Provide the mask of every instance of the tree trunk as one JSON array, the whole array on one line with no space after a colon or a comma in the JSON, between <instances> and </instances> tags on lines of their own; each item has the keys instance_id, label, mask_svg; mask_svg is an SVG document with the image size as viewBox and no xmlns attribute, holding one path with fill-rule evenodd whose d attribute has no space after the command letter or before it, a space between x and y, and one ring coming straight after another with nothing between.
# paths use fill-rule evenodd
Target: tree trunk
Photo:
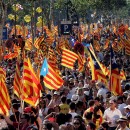
<instances>
[{"instance_id":1,"label":"tree trunk","mask_svg":"<svg viewBox=\"0 0 130 130\"><path fill-rule=\"evenodd\" d=\"M2 40L3 28L4 26L7 13L7 4L5 4L0 0L0 45L2 45Z\"/></svg>"},{"instance_id":2,"label":"tree trunk","mask_svg":"<svg viewBox=\"0 0 130 130\"><path fill-rule=\"evenodd\" d=\"M54 0L50 0L50 11L49 18L49 22L47 22L51 25L48 26L51 31L51 26L53 25L54 19Z\"/></svg>"}]
</instances>

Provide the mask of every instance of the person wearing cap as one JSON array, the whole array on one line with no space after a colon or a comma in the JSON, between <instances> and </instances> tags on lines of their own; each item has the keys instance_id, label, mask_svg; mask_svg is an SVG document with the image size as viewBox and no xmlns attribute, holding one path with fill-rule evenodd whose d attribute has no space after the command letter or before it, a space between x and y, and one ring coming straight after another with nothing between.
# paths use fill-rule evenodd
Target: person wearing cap
<instances>
[{"instance_id":1,"label":"person wearing cap","mask_svg":"<svg viewBox=\"0 0 130 130\"><path fill-rule=\"evenodd\" d=\"M51 100L49 104L48 103L48 108L52 108L56 105L59 105L60 103L60 97L59 99L60 93L57 91L55 91Z\"/></svg>"},{"instance_id":2,"label":"person wearing cap","mask_svg":"<svg viewBox=\"0 0 130 130\"><path fill-rule=\"evenodd\" d=\"M124 115L123 117L120 117L117 121L118 125L119 124L116 129L117 130L130 130L127 126L127 119Z\"/></svg>"},{"instance_id":3,"label":"person wearing cap","mask_svg":"<svg viewBox=\"0 0 130 130\"><path fill-rule=\"evenodd\" d=\"M130 114L130 105L128 105L124 107L125 109L126 116L129 112Z\"/></svg>"},{"instance_id":4,"label":"person wearing cap","mask_svg":"<svg viewBox=\"0 0 130 130\"><path fill-rule=\"evenodd\" d=\"M104 119L107 123L108 121L109 127L109 129L107 130L115 130L117 126L116 120L118 120L122 115L120 111L120 109L119 111L116 107L116 101L115 100L111 100L109 101L110 107L109 108L105 110L104 115Z\"/></svg>"}]
</instances>

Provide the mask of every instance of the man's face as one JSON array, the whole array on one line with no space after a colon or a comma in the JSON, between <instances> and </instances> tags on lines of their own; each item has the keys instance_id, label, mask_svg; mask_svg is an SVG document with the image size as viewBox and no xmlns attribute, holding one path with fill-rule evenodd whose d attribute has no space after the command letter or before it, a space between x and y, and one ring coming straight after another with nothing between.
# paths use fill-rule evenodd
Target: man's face
<instances>
[{"instance_id":1,"label":"man's face","mask_svg":"<svg viewBox=\"0 0 130 130\"><path fill-rule=\"evenodd\" d=\"M122 128L125 128L127 126L127 122L126 121L123 121L119 122L119 123Z\"/></svg>"},{"instance_id":2,"label":"man's face","mask_svg":"<svg viewBox=\"0 0 130 130\"><path fill-rule=\"evenodd\" d=\"M113 102L110 102L109 104L111 109L114 109L116 106L117 105Z\"/></svg>"}]
</instances>

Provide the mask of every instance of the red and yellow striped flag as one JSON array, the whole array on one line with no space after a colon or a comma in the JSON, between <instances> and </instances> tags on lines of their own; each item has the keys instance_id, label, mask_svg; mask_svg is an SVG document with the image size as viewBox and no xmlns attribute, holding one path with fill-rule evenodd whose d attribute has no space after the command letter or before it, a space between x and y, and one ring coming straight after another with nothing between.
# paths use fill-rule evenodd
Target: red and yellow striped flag
<instances>
[{"instance_id":1,"label":"red and yellow striped flag","mask_svg":"<svg viewBox=\"0 0 130 130\"><path fill-rule=\"evenodd\" d=\"M4 69L0 67L0 80L2 77L5 82L6 74L5 72L7 71L5 70Z\"/></svg>"},{"instance_id":2,"label":"red and yellow striped flag","mask_svg":"<svg viewBox=\"0 0 130 130\"><path fill-rule=\"evenodd\" d=\"M23 86L22 91L23 100L28 103L34 106L38 105L37 104L37 102L40 96L40 92L42 88L40 82L38 78L34 72L34 71L30 62L29 57L27 60L25 57L24 62L23 77L22 82Z\"/></svg>"},{"instance_id":3,"label":"red and yellow striped flag","mask_svg":"<svg viewBox=\"0 0 130 130\"><path fill-rule=\"evenodd\" d=\"M11 101L10 103L10 98L5 82L5 78L6 74L4 70L2 69L4 68L0 68L0 88L1 86L0 93L0 114L3 114L8 116L9 115L10 105Z\"/></svg>"},{"instance_id":4,"label":"red and yellow striped flag","mask_svg":"<svg viewBox=\"0 0 130 130\"><path fill-rule=\"evenodd\" d=\"M25 45L25 49L31 51L32 49L32 38L30 36L30 38L26 40Z\"/></svg>"},{"instance_id":5,"label":"red and yellow striped flag","mask_svg":"<svg viewBox=\"0 0 130 130\"><path fill-rule=\"evenodd\" d=\"M83 72L84 70L84 66L85 60L83 56L79 53L78 54L78 70L79 72Z\"/></svg>"},{"instance_id":6,"label":"red and yellow striped flag","mask_svg":"<svg viewBox=\"0 0 130 130\"><path fill-rule=\"evenodd\" d=\"M119 39L115 39L112 45L112 47L115 52L119 52L122 48L122 43L117 40Z\"/></svg>"},{"instance_id":7,"label":"red and yellow striped flag","mask_svg":"<svg viewBox=\"0 0 130 130\"><path fill-rule=\"evenodd\" d=\"M40 43L44 40L44 36L43 36L36 38L36 39L34 43L34 45L38 50L40 46Z\"/></svg>"},{"instance_id":8,"label":"red and yellow striped flag","mask_svg":"<svg viewBox=\"0 0 130 130\"><path fill-rule=\"evenodd\" d=\"M63 49L62 52L62 58L61 65L67 67L71 69L73 69L75 61L78 59L78 55L75 53L69 50L65 49Z\"/></svg>"},{"instance_id":9,"label":"red and yellow striped flag","mask_svg":"<svg viewBox=\"0 0 130 130\"><path fill-rule=\"evenodd\" d=\"M109 48L109 44L110 40L108 39L106 39L103 49L104 47L105 50Z\"/></svg>"},{"instance_id":10,"label":"red and yellow striped flag","mask_svg":"<svg viewBox=\"0 0 130 130\"><path fill-rule=\"evenodd\" d=\"M18 52L13 52L15 53L10 52L10 53L4 56L4 59L12 59L17 57L18 56Z\"/></svg>"},{"instance_id":11,"label":"red and yellow striped flag","mask_svg":"<svg viewBox=\"0 0 130 130\"><path fill-rule=\"evenodd\" d=\"M15 77L14 75L14 80L13 85L14 83L14 88L13 89L15 94L20 98L21 96L21 87L22 85L20 73L20 68L19 61L17 61L16 68Z\"/></svg>"},{"instance_id":12,"label":"red and yellow striped flag","mask_svg":"<svg viewBox=\"0 0 130 130\"><path fill-rule=\"evenodd\" d=\"M126 55L130 55L130 40L124 39L125 47L125 53Z\"/></svg>"},{"instance_id":13,"label":"red and yellow striped flag","mask_svg":"<svg viewBox=\"0 0 130 130\"><path fill-rule=\"evenodd\" d=\"M99 41L95 40L94 41L93 45L96 51L100 51L100 46Z\"/></svg>"},{"instance_id":14,"label":"red and yellow striped flag","mask_svg":"<svg viewBox=\"0 0 130 130\"><path fill-rule=\"evenodd\" d=\"M121 69L120 74L120 79L125 80L126 80L126 75L123 69L122 71Z\"/></svg>"}]
</instances>

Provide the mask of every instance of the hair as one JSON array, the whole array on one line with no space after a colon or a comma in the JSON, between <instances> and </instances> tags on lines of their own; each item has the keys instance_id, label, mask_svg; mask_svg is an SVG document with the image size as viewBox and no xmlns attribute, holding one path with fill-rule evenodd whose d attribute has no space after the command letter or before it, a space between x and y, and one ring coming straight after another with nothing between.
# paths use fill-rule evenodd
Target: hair
<instances>
[{"instance_id":1,"label":"hair","mask_svg":"<svg viewBox=\"0 0 130 130\"><path fill-rule=\"evenodd\" d=\"M66 116L65 120L66 118L66 122L67 122L71 121L69 120L72 119L72 115L69 113L67 113Z\"/></svg>"},{"instance_id":2,"label":"hair","mask_svg":"<svg viewBox=\"0 0 130 130\"><path fill-rule=\"evenodd\" d=\"M71 99L68 99L66 100L68 105L69 104L71 103Z\"/></svg>"},{"instance_id":3,"label":"hair","mask_svg":"<svg viewBox=\"0 0 130 130\"><path fill-rule=\"evenodd\" d=\"M93 112L87 112L85 115L86 120L91 120L93 115Z\"/></svg>"},{"instance_id":4,"label":"hair","mask_svg":"<svg viewBox=\"0 0 130 130\"><path fill-rule=\"evenodd\" d=\"M54 108L49 108L48 111L47 115L48 115L52 112L54 112Z\"/></svg>"},{"instance_id":5,"label":"hair","mask_svg":"<svg viewBox=\"0 0 130 130\"><path fill-rule=\"evenodd\" d=\"M95 130L96 129L96 125L92 122L89 122L88 125L90 126L91 130Z\"/></svg>"},{"instance_id":6,"label":"hair","mask_svg":"<svg viewBox=\"0 0 130 130\"><path fill-rule=\"evenodd\" d=\"M105 128L108 128L108 123L107 122L103 122L101 125Z\"/></svg>"},{"instance_id":7,"label":"hair","mask_svg":"<svg viewBox=\"0 0 130 130\"><path fill-rule=\"evenodd\" d=\"M75 105L78 106L76 107L83 106L83 102L82 101L78 101L79 102Z\"/></svg>"},{"instance_id":8,"label":"hair","mask_svg":"<svg viewBox=\"0 0 130 130\"><path fill-rule=\"evenodd\" d=\"M75 102L74 104L72 101L69 105L69 106L71 110L75 110L76 108Z\"/></svg>"},{"instance_id":9,"label":"hair","mask_svg":"<svg viewBox=\"0 0 130 130\"><path fill-rule=\"evenodd\" d=\"M80 118L74 118L74 120L78 120L80 124L79 128L77 129L80 130L86 130L85 126L83 122Z\"/></svg>"},{"instance_id":10,"label":"hair","mask_svg":"<svg viewBox=\"0 0 130 130\"><path fill-rule=\"evenodd\" d=\"M65 103L66 101L66 97L64 95L61 99L62 103Z\"/></svg>"},{"instance_id":11,"label":"hair","mask_svg":"<svg viewBox=\"0 0 130 130\"><path fill-rule=\"evenodd\" d=\"M56 107L60 110L59 111L61 110L59 105L55 105L54 107L54 111Z\"/></svg>"},{"instance_id":12,"label":"hair","mask_svg":"<svg viewBox=\"0 0 130 130\"><path fill-rule=\"evenodd\" d=\"M51 130L53 126L52 125L50 122L46 122L46 123L42 125L45 125L48 130Z\"/></svg>"},{"instance_id":13,"label":"hair","mask_svg":"<svg viewBox=\"0 0 130 130\"><path fill-rule=\"evenodd\" d=\"M98 100L96 101L100 102L100 99L101 98L97 97L93 100Z\"/></svg>"},{"instance_id":14,"label":"hair","mask_svg":"<svg viewBox=\"0 0 130 130\"><path fill-rule=\"evenodd\" d=\"M122 103L123 101L123 96L118 96L117 98L117 102L119 99Z\"/></svg>"},{"instance_id":15,"label":"hair","mask_svg":"<svg viewBox=\"0 0 130 130\"><path fill-rule=\"evenodd\" d=\"M63 124L65 124L66 120L65 121L66 115L62 113L60 113L56 115L56 122L57 122L59 126Z\"/></svg>"},{"instance_id":16,"label":"hair","mask_svg":"<svg viewBox=\"0 0 130 130\"><path fill-rule=\"evenodd\" d=\"M91 107L95 104L95 101L94 100L90 100L88 104L90 108Z\"/></svg>"},{"instance_id":17,"label":"hair","mask_svg":"<svg viewBox=\"0 0 130 130\"><path fill-rule=\"evenodd\" d=\"M31 107L31 109L36 115L38 113L38 109L33 107Z\"/></svg>"},{"instance_id":18,"label":"hair","mask_svg":"<svg viewBox=\"0 0 130 130\"><path fill-rule=\"evenodd\" d=\"M130 84L126 83L125 88L126 92L128 90L130 90Z\"/></svg>"},{"instance_id":19,"label":"hair","mask_svg":"<svg viewBox=\"0 0 130 130\"><path fill-rule=\"evenodd\" d=\"M48 100L52 100L51 99L52 96L49 94L47 94L46 97Z\"/></svg>"},{"instance_id":20,"label":"hair","mask_svg":"<svg viewBox=\"0 0 130 130\"><path fill-rule=\"evenodd\" d=\"M99 119L100 117L100 115L97 115L97 113L100 109L100 107L99 106L95 106L94 109L94 117L95 119Z\"/></svg>"},{"instance_id":21,"label":"hair","mask_svg":"<svg viewBox=\"0 0 130 130\"><path fill-rule=\"evenodd\" d=\"M13 104L13 108L16 110L18 110L20 106L18 105L20 104Z\"/></svg>"},{"instance_id":22,"label":"hair","mask_svg":"<svg viewBox=\"0 0 130 130\"><path fill-rule=\"evenodd\" d=\"M39 103L40 109L41 107L42 102L44 102L44 108L46 108L46 102L47 101L43 100Z\"/></svg>"},{"instance_id":23,"label":"hair","mask_svg":"<svg viewBox=\"0 0 130 130\"><path fill-rule=\"evenodd\" d=\"M81 122L84 122L83 118L81 117L83 116L77 115L73 118L76 119L80 119Z\"/></svg>"}]
</instances>

